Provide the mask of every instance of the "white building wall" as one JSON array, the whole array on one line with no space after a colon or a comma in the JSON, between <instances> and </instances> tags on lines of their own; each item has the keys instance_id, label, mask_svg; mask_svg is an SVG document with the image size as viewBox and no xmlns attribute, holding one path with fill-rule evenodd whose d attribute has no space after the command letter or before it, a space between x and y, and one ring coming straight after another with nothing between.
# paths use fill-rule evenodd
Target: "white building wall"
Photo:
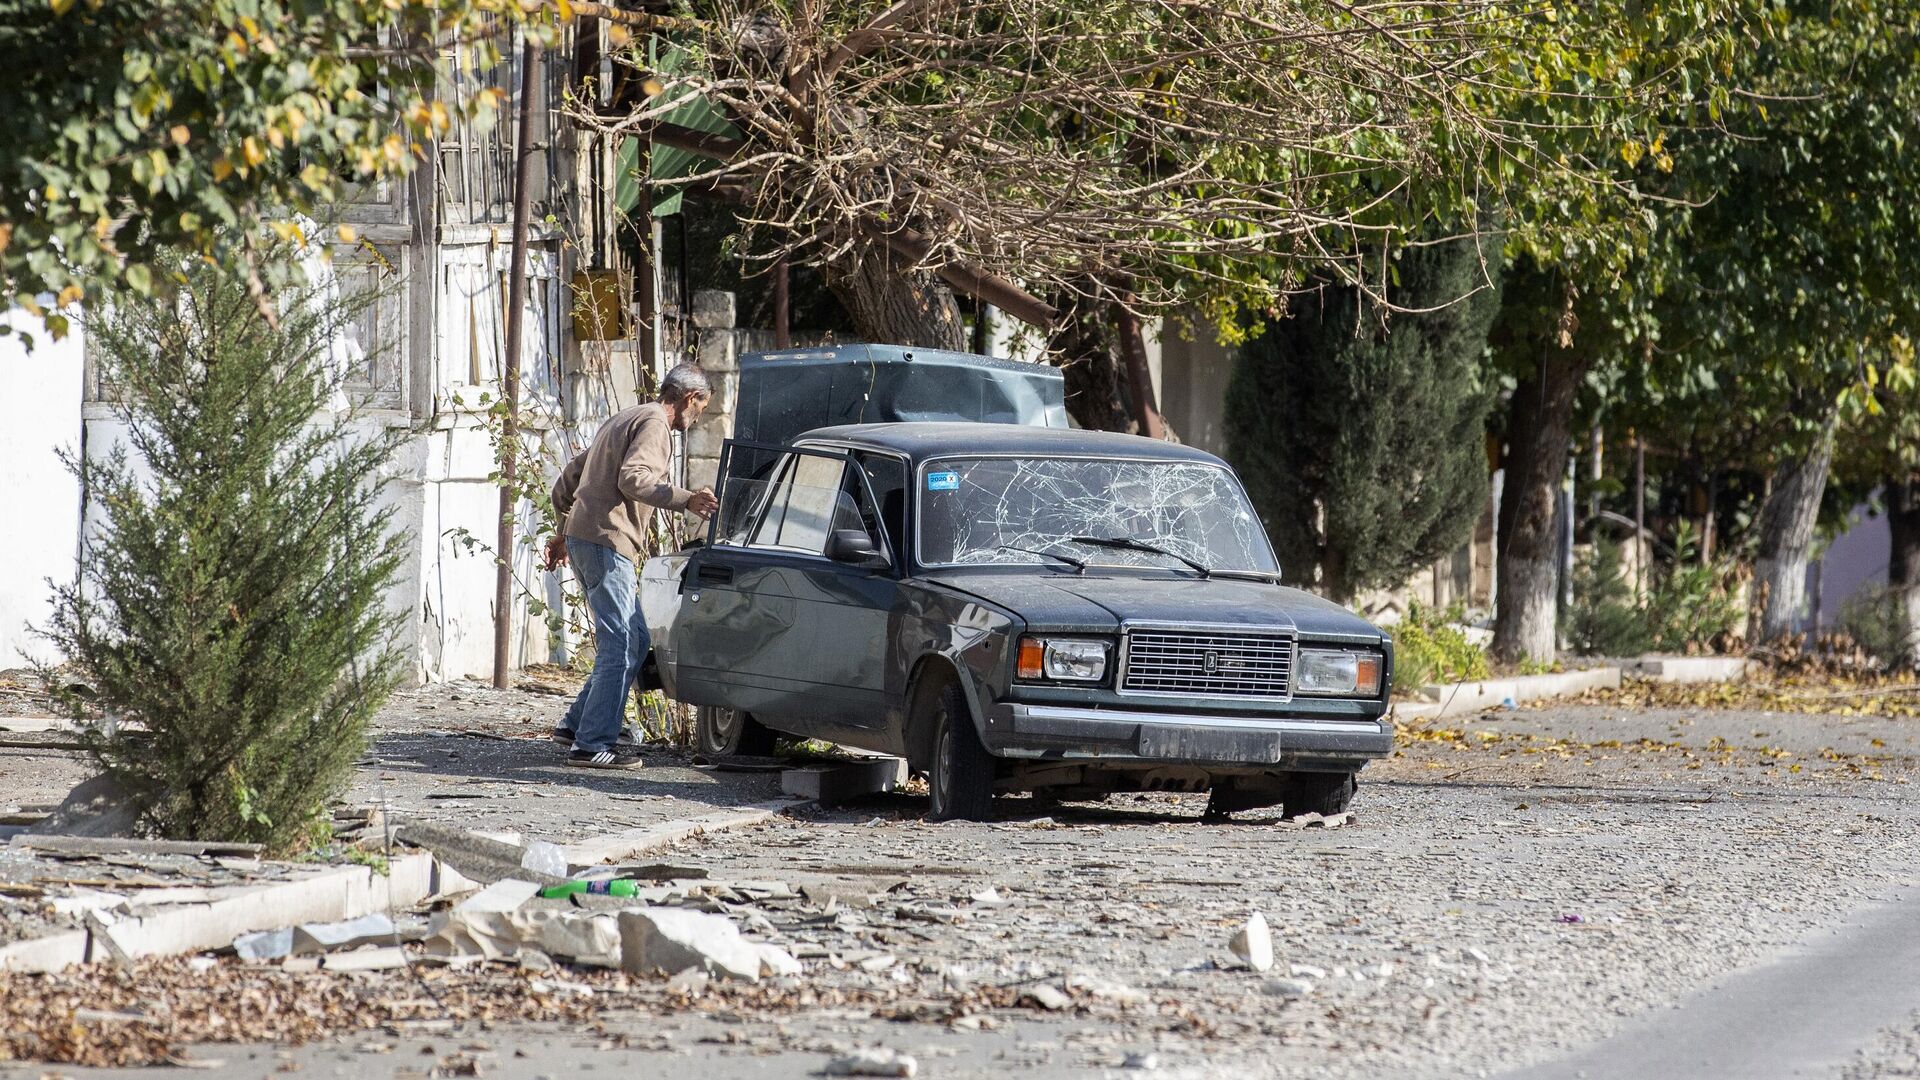
<instances>
[{"instance_id":1,"label":"white building wall","mask_svg":"<svg viewBox=\"0 0 1920 1080\"><path fill-rule=\"evenodd\" d=\"M59 451L79 452L81 437L80 410L84 372L79 329L60 341L53 341L38 319L22 311L0 314L0 321L34 336L34 346L29 352L17 332L0 338L0 487L10 506L0 517L0 670L55 659L45 642L30 632L29 626L45 626L51 612L49 579L64 583L73 579L81 514L78 482L59 459Z\"/></svg>"}]
</instances>

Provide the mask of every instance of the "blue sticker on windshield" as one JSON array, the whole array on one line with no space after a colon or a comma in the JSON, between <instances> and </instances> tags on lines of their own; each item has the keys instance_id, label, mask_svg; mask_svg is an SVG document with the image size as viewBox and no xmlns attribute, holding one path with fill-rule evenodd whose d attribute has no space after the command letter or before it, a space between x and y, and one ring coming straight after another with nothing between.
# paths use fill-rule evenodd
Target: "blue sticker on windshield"
<instances>
[{"instance_id":1,"label":"blue sticker on windshield","mask_svg":"<svg viewBox=\"0 0 1920 1080\"><path fill-rule=\"evenodd\" d=\"M927 491L953 491L959 488L959 477L957 473L949 471L927 473Z\"/></svg>"}]
</instances>

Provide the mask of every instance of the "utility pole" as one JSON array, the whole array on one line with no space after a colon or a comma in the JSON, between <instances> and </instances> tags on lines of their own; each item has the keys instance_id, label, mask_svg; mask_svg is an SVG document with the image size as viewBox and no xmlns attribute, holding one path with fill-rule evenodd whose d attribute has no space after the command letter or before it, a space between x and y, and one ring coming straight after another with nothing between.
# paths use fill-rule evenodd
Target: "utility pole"
<instances>
[{"instance_id":1,"label":"utility pole","mask_svg":"<svg viewBox=\"0 0 1920 1080\"><path fill-rule=\"evenodd\" d=\"M496 556L495 630L492 681L494 688L508 689L512 612L513 567L518 456L518 417L521 349L527 281L526 269L530 208L530 175L533 152L533 101L543 49L539 40L530 27L523 28L522 71L517 120L514 204L509 265L509 295L502 369L503 416L500 470L500 501Z\"/></svg>"}]
</instances>

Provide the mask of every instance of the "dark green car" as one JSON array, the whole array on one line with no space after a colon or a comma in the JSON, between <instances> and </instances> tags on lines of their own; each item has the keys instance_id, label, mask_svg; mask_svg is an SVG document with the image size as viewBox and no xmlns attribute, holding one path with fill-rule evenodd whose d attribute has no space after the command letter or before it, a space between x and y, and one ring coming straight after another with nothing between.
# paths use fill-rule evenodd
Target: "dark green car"
<instances>
[{"instance_id":1,"label":"dark green car","mask_svg":"<svg viewBox=\"0 0 1920 1080\"><path fill-rule=\"evenodd\" d=\"M1280 804L1288 814L1340 812L1351 801L1358 769L1393 746L1385 714L1392 672L1390 639L1346 609L1279 582L1279 566L1237 477L1221 459L1195 449L1123 434L980 423L890 423L814 429L784 447L730 442L721 466L720 508L703 543L646 564L643 590L659 677L670 696L699 706L701 749L712 754L767 752L777 731L903 757L929 779L934 817L986 818L995 792L1049 789L1078 798L1120 790L1209 791L1216 812Z\"/></svg>"}]
</instances>

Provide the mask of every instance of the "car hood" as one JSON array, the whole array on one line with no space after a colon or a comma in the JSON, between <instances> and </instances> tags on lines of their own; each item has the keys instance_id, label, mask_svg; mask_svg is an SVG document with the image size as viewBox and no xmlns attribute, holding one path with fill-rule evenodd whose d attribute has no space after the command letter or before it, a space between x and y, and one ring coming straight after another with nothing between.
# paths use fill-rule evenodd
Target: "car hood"
<instances>
[{"instance_id":1,"label":"car hood","mask_svg":"<svg viewBox=\"0 0 1920 1080\"><path fill-rule=\"evenodd\" d=\"M1172 572L1071 573L1026 568L1007 572L964 570L928 575L931 579L1015 613L1033 629L1108 633L1124 622L1163 622L1288 629L1307 637L1377 641L1382 634L1363 619L1341 607L1302 590L1256 581L1223 578L1203 579Z\"/></svg>"}]
</instances>

